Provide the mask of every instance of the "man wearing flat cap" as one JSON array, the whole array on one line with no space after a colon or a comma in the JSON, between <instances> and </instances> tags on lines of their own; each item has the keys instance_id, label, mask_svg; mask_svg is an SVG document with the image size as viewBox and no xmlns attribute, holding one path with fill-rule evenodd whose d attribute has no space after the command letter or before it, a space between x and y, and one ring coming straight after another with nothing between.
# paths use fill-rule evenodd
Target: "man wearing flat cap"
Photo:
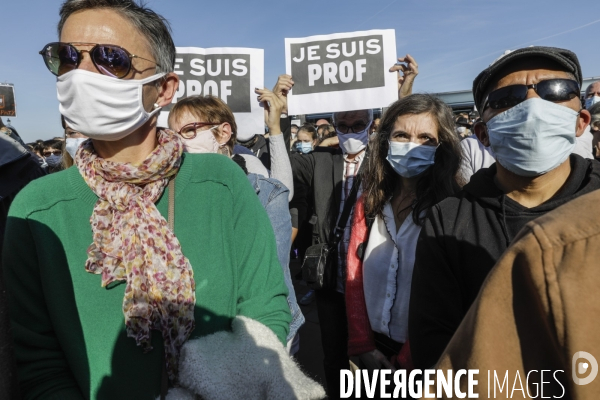
<instances>
[{"instance_id":1,"label":"man wearing flat cap","mask_svg":"<svg viewBox=\"0 0 600 400\"><path fill-rule=\"evenodd\" d=\"M426 220L419 239L413 276L409 317L409 338L413 360L416 368L429 368L435 364L477 296L487 275L521 229L529 222L582 195L600 188L600 163L572 153L577 138L583 134L590 121L590 113L581 107L580 92L582 81L581 67L576 55L570 51L557 48L533 46L506 53L478 75L473 84L474 100L483 120L472 127L484 146L489 146L496 159L496 163L475 173L462 191L434 206Z\"/></svg>"}]
</instances>

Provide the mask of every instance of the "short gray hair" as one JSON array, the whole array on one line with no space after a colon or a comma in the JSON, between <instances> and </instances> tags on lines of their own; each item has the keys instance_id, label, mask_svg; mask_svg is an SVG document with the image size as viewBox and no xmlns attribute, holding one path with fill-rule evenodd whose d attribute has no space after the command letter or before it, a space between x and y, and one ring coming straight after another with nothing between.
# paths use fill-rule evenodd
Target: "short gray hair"
<instances>
[{"instance_id":1,"label":"short gray hair","mask_svg":"<svg viewBox=\"0 0 600 400\"><path fill-rule=\"evenodd\" d=\"M354 112L363 112L367 113L368 122L372 122L374 114L372 109L364 109L364 110L344 111L340 112L336 112L332 114L332 121L335 125L337 119L343 114L345 114Z\"/></svg>"},{"instance_id":2,"label":"short gray hair","mask_svg":"<svg viewBox=\"0 0 600 400\"><path fill-rule=\"evenodd\" d=\"M111 9L118 13L131 22L136 29L145 37L148 42L151 52L157 64L156 73L168 73L174 70L175 57L176 53L175 46L171 36L171 29L167 20L163 17L147 7L142 3L138 4L135 0L65 0L60 9L60 20L58 26L58 32L59 38L66 20L74 13L85 10L98 9Z\"/></svg>"}]
</instances>

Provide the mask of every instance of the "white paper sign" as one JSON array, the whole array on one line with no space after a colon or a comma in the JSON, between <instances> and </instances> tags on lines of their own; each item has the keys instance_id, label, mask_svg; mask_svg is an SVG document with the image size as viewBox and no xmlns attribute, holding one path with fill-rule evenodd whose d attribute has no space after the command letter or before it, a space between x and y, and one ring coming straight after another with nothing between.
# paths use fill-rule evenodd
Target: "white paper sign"
<instances>
[{"instance_id":1,"label":"white paper sign","mask_svg":"<svg viewBox=\"0 0 600 400\"><path fill-rule=\"evenodd\" d=\"M367 109L386 107L397 99L397 74L388 72L391 66L397 62L395 36L395 30L375 30L315 36L303 38L285 39L286 62L286 73L292 76L295 84L288 98L289 113L294 115Z\"/></svg>"},{"instance_id":2,"label":"white paper sign","mask_svg":"<svg viewBox=\"0 0 600 400\"><path fill-rule=\"evenodd\" d=\"M255 88L264 88L264 50L248 48L211 48L177 47L175 70L180 79L179 87L171 105L164 108L159 118L159 126L167 126L168 113L174 104L179 100L192 95L211 95L221 98L233 111L238 129L237 137L242 140L247 140L256 134L264 134L264 110L256 99Z\"/></svg>"}]
</instances>

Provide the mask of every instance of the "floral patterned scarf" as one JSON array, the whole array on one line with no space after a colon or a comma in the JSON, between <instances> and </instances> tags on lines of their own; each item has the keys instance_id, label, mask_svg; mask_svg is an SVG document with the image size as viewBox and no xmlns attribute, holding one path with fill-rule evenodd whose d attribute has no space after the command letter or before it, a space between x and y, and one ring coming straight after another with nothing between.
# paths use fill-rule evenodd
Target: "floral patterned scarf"
<instances>
[{"instance_id":1,"label":"floral patterned scarf","mask_svg":"<svg viewBox=\"0 0 600 400\"><path fill-rule=\"evenodd\" d=\"M88 249L88 257L85 267L88 272L102 275L102 288L116 281L126 281L123 309L127 334L146 352L152 350L150 329L160 330L163 336L169 376L173 381L176 375L179 351L194 328L195 286L192 267L183 253L179 242L154 204L162 194L171 177L177 173L180 166L183 149L183 143L179 136L170 131L164 130L158 133L158 146L140 165L112 162L99 157L96 153L91 140L85 142L77 152L75 163L87 184L99 198L94 208L90 221L93 233L93 242Z\"/></svg>"}]
</instances>

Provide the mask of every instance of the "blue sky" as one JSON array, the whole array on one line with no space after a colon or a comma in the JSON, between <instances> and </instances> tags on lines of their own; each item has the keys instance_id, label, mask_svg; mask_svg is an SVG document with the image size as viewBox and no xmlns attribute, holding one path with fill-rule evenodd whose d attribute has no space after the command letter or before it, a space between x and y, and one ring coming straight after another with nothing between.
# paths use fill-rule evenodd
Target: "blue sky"
<instances>
[{"instance_id":1,"label":"blue sky","mask_svg":"<svg viewBox=\"0 0 600 400\"><path fill-rule=\"evenodd\" d=\"M147 0L148 5L171 21L176 46L217 47L225 46L264 48L265 52L265 84L272 88L278 75L285 72L284 38L373 29L395 29L398 55L409 53L417 59L420 71L414 90L420 92L438 92L470 89L474 77L505 50L532 44L567 48L578 54L585 77L600 76L600 53L596 41L600 34L600 0L582 0L572 3L553 0L507 0L499 1L477 0L368 0L295 0L237 1ZM19 117L10 120L25 141L62 135L54 77L47 70L38 52L46 43L57 40L56 27L61 0L23 0L2 2L2 36L0 40L0 82L15 83Z\"/></svg>"}]
</instances>

